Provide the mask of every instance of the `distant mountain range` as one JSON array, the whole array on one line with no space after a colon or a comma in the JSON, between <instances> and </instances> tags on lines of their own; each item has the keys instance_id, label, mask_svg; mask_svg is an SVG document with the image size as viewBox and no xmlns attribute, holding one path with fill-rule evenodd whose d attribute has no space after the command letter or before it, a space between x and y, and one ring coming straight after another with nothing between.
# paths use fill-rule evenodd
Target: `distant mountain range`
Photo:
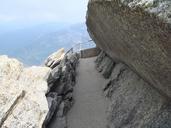
<instances>
[{"instance_id":1,"label":"distant mountain range","mask_svg":"<svg viewBox=\"0 0 171 128\"><path fill-rule=\"evenodd\" d=\"M88 34L86 29L86 25L82 23L78 24L72 25L49 24L41 25L30 28L25 29L21 29L10 32L4 33L0 33L0 43L1 45L0 50L0 54L6 54L12 57L14 57L18 59L24 63L26 65L38 65L42 63L48 55L54 52L63 47L67 50L73 46L74 44L82 42L86 42L91 39L90 38Z\"/></svg>"}]
</instances>

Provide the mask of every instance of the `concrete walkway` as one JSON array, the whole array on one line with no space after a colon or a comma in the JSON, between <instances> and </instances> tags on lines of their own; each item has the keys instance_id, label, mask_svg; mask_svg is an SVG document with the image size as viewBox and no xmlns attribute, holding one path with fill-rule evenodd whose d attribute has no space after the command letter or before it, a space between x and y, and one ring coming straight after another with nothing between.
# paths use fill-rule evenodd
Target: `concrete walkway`
<instances>
[{"instance_id":1,"label":"concrete walkway","mask_svg":"<svg viewBox=\"0 0 171 128\"><path fill-rule=\"evenodd\" d=\"M106 128L106 122L107 116L106 112L108 104L107 103L107 99L103 96L102 89L105 84L107 81L102 77L100 73L98 73L95 69L95 62L94 64L95 58L89 58L87 59L80 59L80 63L78 69L77 79L77 83L75 87L74 92L75 103L73 107L68 114L68 116L67 123L69 128Z\"/></svg>"}]
</instances>

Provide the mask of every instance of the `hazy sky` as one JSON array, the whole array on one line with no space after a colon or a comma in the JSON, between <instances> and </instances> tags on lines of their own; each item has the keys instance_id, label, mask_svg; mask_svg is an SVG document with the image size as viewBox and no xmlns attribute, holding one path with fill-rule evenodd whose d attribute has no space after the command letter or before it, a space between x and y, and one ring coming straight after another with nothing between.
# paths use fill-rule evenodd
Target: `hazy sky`
<instances>
[{"instance_id":1,"label":"hazy sky","mask_svg":"<svg viewBox=\"0 0 171 128\"><path fill-rule=\"evenodd\" d=\"M3 22L27 22L25 23L34 22L42 22L40 23L49 22L63 22L76 23L85 21L85 18L88 0L0 0L0 21Z\"/></svg>"}]
</instances>

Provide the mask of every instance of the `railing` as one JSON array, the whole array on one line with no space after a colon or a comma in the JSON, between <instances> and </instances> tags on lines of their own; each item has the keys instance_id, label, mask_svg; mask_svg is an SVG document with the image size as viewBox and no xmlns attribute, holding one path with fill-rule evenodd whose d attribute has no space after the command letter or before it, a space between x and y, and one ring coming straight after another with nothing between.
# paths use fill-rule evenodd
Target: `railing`
<instances>
[{"instance_id":1,"label":"railing","mask_svg":"<svg viewBox=\"0 0 171 128\"><path fill-rule=\"evenodd\" d=\"M72 53L79 53L80 55L81 50L92 48L97 46L95 44L92 40L88 40L90 41L82 43L77 43L72 46L73 47L69 49L65 54L66 55Z\"/></svg>"},{"instance_id":2,"label":"railing","mask_svg":"<svg viewBox=\"0 0 171 128\"><path fill-rule=\"evenodd\" d=\"M88 40L90 41L82 43L78 43L74 45L73 44L73 48L72 46L74 52L78 52L78 53L82 50L91 48L97 46L91 41L93 40Z\"/></svg>"}]
</instances>

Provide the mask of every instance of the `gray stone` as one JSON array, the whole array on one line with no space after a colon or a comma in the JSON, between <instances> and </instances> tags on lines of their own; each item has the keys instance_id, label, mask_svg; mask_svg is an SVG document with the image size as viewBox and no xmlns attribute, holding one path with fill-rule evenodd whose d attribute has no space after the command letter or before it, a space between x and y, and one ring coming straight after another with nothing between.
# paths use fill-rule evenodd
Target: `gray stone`
<instances>
[{"instance_id":1,"label":"gray stone","mask_svg":"<svg viewBox=\"0 0 171 128\"><path fill-rule=\"evenodd\" d=\"M111 104L108 111L108 128L123 128L121 127L128 128L170 128L171 126L171 106L170 101L159 92L141 78L134 72L129 69L126 65L119 63L117 63L112 71L111 75L109 79L109 82L105 85L103 90L105 94L110 100Z\"/></svg>"},{"instance_id":2,"label":"gray stone","mask_svg":"<svg viewBox=\"0 0 171 128\"><path fill-rule=\"evenodd\" d=\"M55 65L53 68L49 77L48 82L48 86L49 88L47 93L46 94L48 100L49 106L49 112L46 119L44 123L44 128L66 128L67 126L65 117L72 106L73 104L73 97L72 93L76 78L76 72L75 72L77 64L78 64L78 59L79 59L76 54L67 54L60 62L60 64L55 67ZM57 99L60 97L60 100Z\"/></svg>"},{"instance_id":3,"label":"gray stone","mask_svg":"<svg viewBox=\"0 0 171 128\"><path fill-rule=\"evenodd\" d=\"M64 115L66 115L73 105L74 103L73 99L71 100L68 99L64 101L64 106L65 104L64 111Z\"/></svg>"},{"instance_id":4,"label":"gray stone","mask_svg":"<svg viewBox=\"0 0 171 128\"><path fill-rule=\"evenodd\" d=\"M47 128L67 128L66 117L60 117L62 118L57 118L53 121L51 122L53 123L49 124Z\"/></svg>"},{"instance_id":5,"label":"gray stone","mask_svg":"<svg viewBox=\"0 0 171 128\"><path fill-rule=\"evenodd\" d=\"M62 102L61 103L59 106L58 110L56 114L56 117L63 117L64 115L64 110L65 104L66 103Z\"/></svg>"},{"instance_id":6,"label":"gray stone","mask_svg":"<svg viewBox=\"0 0 171 128\"><path fill-rule=\"evenodd\" d=\"M64 97L64 100L72 100L73 96L73 92L71 92L67 93Z\"/></svg>"},{"instance_id":7,"label":"gray stone","mask_svg":"<svg viewBox=\"0 0 171 128\"><path fill-rule=\"evenodd\" d=\"M52 92L47 95L47 99L49 106L49 111L47 115L45 121L44 119L43 128L46 128L49 123L51 120L56 110L60 104L61 100L61 97L58 97L58 94L54 92Z\"/></svg>"},{"instance_id":8,"label":"gray stone","mask_svg":"<svg viewBox=\"0 0 171 128\"><path fill-rule=\"evenodd\" d=\"M114 67L114 63L112 59L109 58L105 63L106 63L104 69L103 68L103 73L102 73L104 77L105 79L106 77L106 79L110 77L111 74Z\"/></svg>"},{"instance_id":9,"label":"gray stone","mask_svg":"<svg viewBox=\"0 0 171 128\"><path fill-rule=\"evenodd\" d=\"M171 19L170 15L171 9L171 0L90 0L88 5L87 18L87 25L89 33L92 38L98 47L106 52L112 59L123 62L126 64L139 75L157 89L164 95L171 98L171 50Z\"/></svg>"},{"instance_id":10,"label":"gray stone","mask_svg":"<svg viewBox=\"0 0 171 128\"><path fill-rule=\"evenodd\" d=\"M62 73L62 70L60 66L58 66L54 68L51 72L49 76L47 81L48 83L49 84L54 83L58 80L59 80L60 77Z\"/></svg>"}]
</instances>

